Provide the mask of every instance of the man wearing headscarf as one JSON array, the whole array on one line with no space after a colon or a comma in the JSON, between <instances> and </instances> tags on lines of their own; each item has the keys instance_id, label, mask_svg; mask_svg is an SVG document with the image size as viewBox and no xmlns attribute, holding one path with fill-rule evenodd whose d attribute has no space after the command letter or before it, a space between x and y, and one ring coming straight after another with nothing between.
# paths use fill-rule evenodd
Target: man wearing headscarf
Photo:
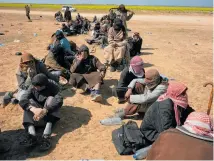
<instances>
[{"instance_id":1,"label":"man wearing headscarf","mask_svg":"<svg viewBox=\"0 0 214 161\"><path fill-rule=\"evenodd\" d=\"M118 111L116 111L116 115L122 118L123 118L128 115L132 115L138 112L139 113L145 113L148 109L158 98L158 97L166 92L168 85L168 81L166 78L164 79L160 76L159 72L155 69L149 69L149 70L145 72L145 78L140 78L132 80L128 87L128 91L126 92L125 97L128 101L128 103L125 108L126 109L118 109ZM133 91L135 89L140 93L142 94L134 94Z\"/></svg>"},{"instance_id":2,"label":"man wearing headscarf","mask_svg":"<svg viewBox=\"0 0 214 161\"><path fill-rule=\"evenodd\" d=\"M126 21L129 21L132 17L134 14L134 12L132 11L127 10L125 7L125 5L121 4L118 8L116 12L115 13L117 18L121 19L123 22L123 24L126 30L127 30L127 25Z\"/></svg>"},{"instance_id":3,"label":"man wearing headscarf","mask_svg":"<svg viewBox=\"0 0 214 161\"><path fill-rule=\"evenodd\" d=\"M175 128L178 124L178 126L183 124L190 113L194 111L188 104L187 87L182 83L174 81L169 81L168 84L168 88L165 93L158 98L156 102L151 105L145 114L143 121L141 125L140 129L145 139L148 144L152 144L159 136L162 132L166 130L171 128ZM150 85L153 86L151 82L150 81Z\"/></svg>"},{"instance_id":4,"label":"man wearing headscarf","mask_svg":"<svg viewBox=\"0 0 214 161\"><path fill-rule=\"evenodd\" d=\"M38 74L32 78L32 85L22 97L20 100L19 105L23 108L24 112L23 125L28 133L28 137L22 143L21 141L21 145L26 146L32 146L36 144L36 135L35 126L39 125L46 126L45 127L40 145L40 150L46 150L50 149L51 145L50 141L51 133L52 126L60 119L59 115L59 111L61 107L63 104L63 99L59 92L60 92L60 89L58 85L49 80L48 79L44 74ZM45 125L44 124L45 121Z\"/></svg>"},{"instance_id":5,"label":"man wearing headscarf","mask_svg":"<svg viewBox=\"0 0 214 161\"><path fill-rule=\"evenodd\" d=\"M92 55L89 55L89 50L87 46L86 45L82 45L79 50L79 54L77 56L74 60L70 70L71 74L72 73L70 77L69 83L73 86L77 88L81 88L84 92L88 92L89 90L91 92L92 100L92 101L99 102L102 100L102 97L100 93L100 87L104 77L105 77L106 68L99 60L99 59Z\"/></svg>"},{"instance_id":6,"label":"man wearing headscarf","mask_svg":"<svg viewBox=\"0 0 214 161\"><path fill-rule=\"evenodd\" d=\"M10 103L10 102L13 97L15 97L15 100L13 101L18 102L21 98L22 96L30 86L32 82L32 78L37 74L42 73L46 75L47 77L55 82L59 82L59 78L49 72L46 67L44 63L37 59L32 56L34 55L27 53L23 53L23 54L21 57L21 58L18 70L16 74L18 86L18 91L17 93L7 92L4 97L3 100L3 102L4 106L5 106Z\"/></svg>"},{"instance_id":7,"label":"man wearing headscarf","mask_svg":"<svg viewBox=\"0 0 214 161\"><path fill-rule=\"evenodd\" d=\"M70 43L64 35L62 31L58 30L57 30L55 34L56 38L56 44L58 40L59 41L61 45L64 49L66 51L71 52L71 47Z\"/></svg>"},{"instance_id":8,"label":"man wearing headscarf","mask_svg":"<svg viewBox=\"0 0 214 161\"><path fill-rule=\"evenodd\" d=\"M141 57L137 56L136 56L132 58L130 62L130 66L125 68L124 69L121 73L117 88L116 89L117 94L119 103L121 103L125 101L125 93L126 93L128 89L128 85L130 84L132 80L139 78L144 78L145 72L143 64L145 64L144 63ZM138 90L137 88L136 92L143 92Z\"/></svg>"},{"instance_id":9,"label":"man wearing headscarf","mask_svg":"<svg viewBox=\"0 0 214 161\"><path fill-rule=\"evenodd\" d=\"M122 22L120 19L115 19L113 27L110 28L108 32L108 41L109 45L108 46L104 48L104 57L107 65L108 64L109 64L111 68L110 69L111 72L115 72L116 70L121 71L123 70L125 64L128 64L130 60L130 56L129 49L126 38L126 32Z\"/></svg>"},{"instance_id":10,"label":"man wearing headscarf","mask_svg":"<svg viewBox=\"0 0 214 161\"><path fill-rule=\"evenodd\" d=\"M69 72L73 59L74 61L75 55L70 55L66 52L64 51L63 47L59 44L57 45L56 45L52 48L44 59L44 62L48 69L52 74L57 76L58 77L62 76L63 77L67 79L69 79Z\"/></svg>"}]
</instances>

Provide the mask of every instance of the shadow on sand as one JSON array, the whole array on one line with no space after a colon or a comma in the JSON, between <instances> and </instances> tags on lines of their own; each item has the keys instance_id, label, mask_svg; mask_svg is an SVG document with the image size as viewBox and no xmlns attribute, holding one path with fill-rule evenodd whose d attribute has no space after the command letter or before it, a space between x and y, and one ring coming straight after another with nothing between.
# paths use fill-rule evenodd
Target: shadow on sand
<instances>
[{"instance_id":1,"label":"shadow on sand","mask_svg":"<svg viewBox=\"0 0 214 161\"><path fill-rule=\"evenodd\" d=\"M0 150L0 160L23 160L34 157L33 158L45 156L52 152L55 149L56 145L62 136L67 133L70 133L79 128L83 125L87 125L91 118L91 112L86 109L78 107L67 106L63 106L61 110L61 116L63 116L60 121L56 124L53 130L53 133L57 135L51 137L52 143L52 147L49 151L45 152L39 152L37 146L33 148L25 148L20 146L19 144L22 139L26 136L26 134L25 130L21 129L17 130L4 131L0 133L0 149L1 151L2 142L3 144L4 140L8 140L7 145L10 145L11 147L9 151L2 154ZM37 134L41 136L40 130Z\"/></svg>"}]
</instances>

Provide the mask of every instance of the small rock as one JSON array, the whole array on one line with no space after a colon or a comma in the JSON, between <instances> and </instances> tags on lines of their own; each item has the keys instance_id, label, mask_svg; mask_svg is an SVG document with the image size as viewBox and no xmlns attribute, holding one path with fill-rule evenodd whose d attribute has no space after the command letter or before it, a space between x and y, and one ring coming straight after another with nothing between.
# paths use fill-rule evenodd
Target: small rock
<instances>
[{"instance_id":1,"label":"small rock","mask_svg":"<svg viewBox=\"0 0 214 161\"><path fill-rule=\"evenodd\" d=\"M198 45L196 42L195 45Z\"/></svg>"},{"instance_id":2,"label":"small rock","mask_svg":"<svg viewBox=\"0 0 214 161\"><path fill-rule=\"evenodd\" d=\"M23 54L21 52L17 52L16 51L15 55L19 56Z\"/></svg>"},{"instance_id":3,"label":"small rock","mask_svg":"<svg viewBox=\"0 0 214 161\"><path fill-rule=\"evenodd\" d=\"M168 42L168 44L171 44L171 42Z\"/></svg>"}]
</instances>

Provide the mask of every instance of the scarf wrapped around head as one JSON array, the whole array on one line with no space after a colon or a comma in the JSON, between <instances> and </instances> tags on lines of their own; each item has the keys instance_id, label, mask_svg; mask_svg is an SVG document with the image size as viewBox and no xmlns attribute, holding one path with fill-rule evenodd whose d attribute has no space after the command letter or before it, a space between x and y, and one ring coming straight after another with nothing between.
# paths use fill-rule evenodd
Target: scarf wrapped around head
<instances>
[{"instance_id":1,"label":"scarf wrapped around head","mask_svg":"<svg viewBox=\"0 0 214 161\"><path fill-rule=\"evenodd\" d=\"M123 28L123 23L121 19L117 18L114 20L114 22L113 26L114 30L119 31Z\"/></svg>"},{"instance_id":2,"label":"scarf wrapped around head","mask_svg":"<svg viewBox=\"0 0 214 161\"><path fill-rule=\"evenodd\" d=\"M209 116L206 114L202 112L193 112L189 114L183 126L185 129L192 133L202 136L214 137L213 130L213 121L210 116Z\"/></svg>"},{"instance_id":3,"label":"scarf wrapped around head","mask_svg":"<svg viewBox=\"0 0 214 161\"><path fill-rule=\"evenodd\" d=\"M150 69L145 72L145 77L146 85L148 89L153 89L160 84L161 80L161 77L159 73L156 69Z\"/></svg>"},{"instance_id":4,"label":"scarf wrapped around head","mask_svg":"<svg viewBox=\"0 0 214 161\"><path fill-rule=\"evenodd\" d=\"M181 123L180 122L180 112L178 108L178 106L182 108L186 109L188 105L188 97L186 92L188 88L183 84L179 82L173 81L169 81L169 83L168 87L167 92L159 97L157 101L162 101L168 99L168 98L172 100L174 104L175 117L178 127Z\"/></svg>"},{"instance_id":5,"label":"scarf wrapped around head","mask_svg":"<svg viewBox=\"0 0 214 161\"><path fill-rule=\"evenodd\" d=\"M144 63L141 57L137 56L136 56L131 59L130 64L129 71L133 73L135 76L139 77L143 77L145 72L143 65Z\"/></svg>"},{"instance_id":6,"label":"scarf wrapped around head","mask_svg":"<svg viewBox=\"0 0 214 161\"><path fill-rule=\"evenodd\" d=\"M33 55L29 53L23 53L22 57L21 55L21 59L20 63L25 63L31 61L35 60L34 59Z\"/></svg>"}]
</instances>

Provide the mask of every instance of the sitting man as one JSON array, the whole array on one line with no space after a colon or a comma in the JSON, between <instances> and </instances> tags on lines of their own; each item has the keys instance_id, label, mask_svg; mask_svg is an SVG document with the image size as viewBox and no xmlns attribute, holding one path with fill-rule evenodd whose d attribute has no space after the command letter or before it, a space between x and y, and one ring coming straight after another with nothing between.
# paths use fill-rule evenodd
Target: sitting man
<instances>
[{"instance_id":1,"label":"sitting man","mask_svg":"<svg viewBox=\"0 0 214 161\"><path fill-rule=\"evenodd\" d=\"M137 113L142 114L144 114L149 108L159 97L160 96L166 92L168 87L168 79L164 78L161 77L159 73L156 69L149 69L149 70L145 72L145 78L135 79L130 83L128 87L128 91L126 92L125 97L128 101L128 103L125 108L120 108L115 111L115 115L112 117L105 119L101 121L101 124L106 125L114 125L118 123L118 119L123 119L127 116L133 115ZM138 94L133 94L134 89Z\"/></svg>"},{"instance_id":2,"label":"sitting man","mask_svg":"<svg viewBox=\"0 0 214 161\"><path fill-rule=\"evenodd\" d=\"M141 51L142 43L143 41L139 34L140 33L135 32L132 38L131 39L131 44L133 44L129 46L131 46L130 51L130 56L132 57L138 55L140 55Z\"/></svg>"},{"instance_id":3,"label":"sitting man","mask_svg":"<svg viewBox=\"0 0 214 161\"><path fill-rule=\"evenodd\" d=\"M64 23L62 23L62 28L61 29L63 33L67 36L71 36L72 34L72 33L69 27Z\"/></svg>"},{"instance_id":4,"label":"sitting man","mask_svg":"<svg viewBox=\"0 0 214 161\"><path fill-rule=\"evenodd\" d=\"M61 12L59 10L56 14L55 12L55 17L56 21L61 22L65 21L63 20L63 16Z\"/></svg>"},{"instance_id":5,"label":"sitting man","mask_svg":"<svg viewBox=\"0 0 214 161\"><path fill-rule=\"evenodd\" d=\"M128 101L128 103L125 108L126 109L118 109L116 112L116 116L123 118L129 115L133 115L138 112L139 113L145 113L152 104L157 100L159 96L166 92L168 85L168 79L164 78L161 77L159 73L156 69L149 69L149 70L145 72L145 78L135 79L130 83L128 87L128 91L126 92L125 97ZM138 94L133 95L133 90L135 90Z\"/></svg>"},{"instance_id":6,"label":"sitting man","mask_svg":"<svg viewBox=\"0 0 214 161\"><path fill-rule=\"evenodd\" d=\"M108 45L108 30L107 25L103 25L100 29L99 27L99 30L96 30L96 27L95 30L93 32L93 37L90 41L90 39L86 39L86 42L91 45L91 44L95 43L102 46L100 47L103 48Z\"/></svg>"},{"instance_id":7,"label":"sitting man","mask_svg":"<svg viewBox=\"0 0 214 161\"><path fill-rule=\"evenodd\" d=\"M44 151L50 149L51 145L50 139L52 126L60 119L59 116L59 111L63 104L63 99L59 92L60 92L60 89L58 85L49 80L48 79L44 74L39 74L34 77L32 81L32 85L27 91L21 98L19 104L23 109L24 111L23 125L28 133L28 137L23 141L20 144L24 146L32 146L36 144L37 142L36 135L35 126L40 125L45 127L42 138L40 144L40 150Z\"/></svg>"},{"instance_id":8,"label":"sitting man","mask_svg":"<svg viewBox=\"0 0 214 161\"><path fill-rule=\"evenodd\" d=\"M82 21L82 26L81 33L83 34L87 34L90 29L90 21L86 18L85 17Z\"/></svg>"},{"instance_id":9,"label":"sitting man","mask_svg":"<svg viewBox=\"0 0 214 161\"><path fill-rule=\"evenodd\" d=\"M100 93L100 87L102 82L105 75L106 69L104 65L94 56L93 55L89 55L89 50L87 46L86 45L82 45L79 50L79 54L77 56L74 60L70 70L71 74L69 82L72 86L79 88L80 88L85 92L91 92L92 100L93 101L98 102L102 101L102 97Z\"/></svg>"},{"instance_id":10,"label":"sitting man","mask_svg":"<svg viewBox=\"0 0 214 161\"><path fill-rule=\"evenodd\" d=\"M123 27L123 23L120 19L116 19L115 18L113 27L110 28L108 32L108 41L109 45L108 46L104 48L104 57L106 62L105 63L110 65L110 71L113 72L118 71L122 71L125 65L129 64L130 58L129 47L126 38L126 31L124 25Z\"/></svg>"},{"instance_id":11,"label":"sitting man","mask_svg":"<svg viewBox=\"0 0 214 161\"><path fill-rule=\"evenodd\" d=\"M16 92L7 92L4 97L3 100L3 107L4 107L12 101L12 103L17 103L20 99L22 96L30 86L32 82L32 78L37 74L43 73L44 74L50 79L56 82L60 82L59 81L58 77L49 72L43 62L33 57L33 55L28 53L24 53L21 57L21 58L18 70L16 74L18 86L18 88Z\"/></svg>"},{"instance_id":12,"label":"sitting man","mask_svg":"<svg viewBox=\"0 0 214 161\"><path fill-rule=\"evenodd\" d=\"M144 63L140 56L136 56L132 58L130 62L130 66L129 67L125 67L120 76L120 77L116 91L118 99L118 103L122 103L125 102L125 93L126 93L128 89L128 85L130 84L132 80L139 78L144 78L145 72L143 65Z\"/></svg>"},{"instance_id":13,"label":"sitting man","mask_svg":"<svg viewBox=\"0 0 214 161\"><path fill-rule=\"evenodd\" d=\"M44 62L48 69L51 73L59 78L61 76L67 79L68 80L70 76L69 72L70 70L71 65L75 57L75 54L70 55L69 53L65 52L61 45L59 44L57 45L55 45L54 48L51 49L48 54L44 59Z\"/></svg>"}]
</instances>

